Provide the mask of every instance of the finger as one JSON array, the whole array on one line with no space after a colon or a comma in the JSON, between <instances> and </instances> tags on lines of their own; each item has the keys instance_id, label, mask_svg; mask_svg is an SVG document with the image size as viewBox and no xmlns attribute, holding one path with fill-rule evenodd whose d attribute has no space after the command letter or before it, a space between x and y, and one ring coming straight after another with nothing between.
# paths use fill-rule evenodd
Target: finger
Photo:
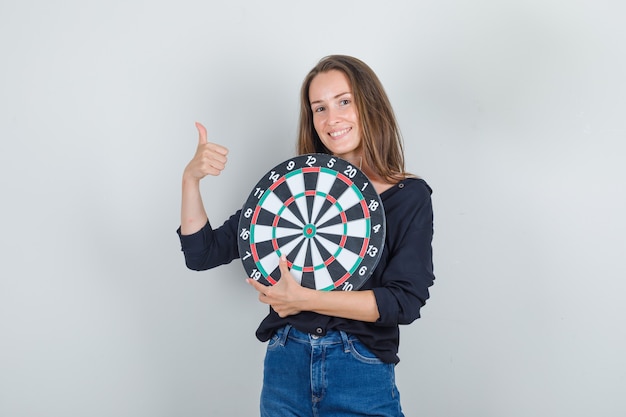
<instances>
[{"instance_id":1,"label":"finger","mask_svg":"<svg viewBox=\"0 0 626 417\"><path fill-rule=\"evenodd\" d=\"M279 268L281 272L281 276L282 276L289 273L288 261L287 260L286 255L282 254L279 261Z\"/></svg>"},{"instance_id":2,"label":"finger","mask_svg":"<svg viewBox=\"0 0 626 417\"><path fill-rule=\"evenodd\" d=\"M256 289L259 293L264 294L266 287L255 280L250 278L246 278L247 282Z\"/></svg>"},{"instance_id":3,"label":"finger","mask_svg":"<svg viewBox=\"0 0 626 417\"><path fill-rule=\"evenodd\" d=\"M289 268L288 261L285 254L282 254L279 261L279 266L281 270L281 272L289 272Z\"/></svg>"},{"instance_id":4,"label":"finger","mask_svg":"<svg viewBox=\"0 0 626 417\"><path fill-rule=\"evenodd\" d=\"M229 150L225 147L218 144L213 143L209 143L209 148L214 152L221 155L225 156L228 154Z\"/></svg>"},{"instance_id":5,"label":"finger","mask_svg":"<svg viewBox=\"0 0 626 417\"><path fill-rule=\"evenodd\" d=\"M212 143L208 143L208 149L212 151L217 154L224 156L224 157L228 154L229 150L225 147L218 144ZM227 158L223 158L223 162L225 162Z\"/></svg>"},{"instance_id":6,"label":"finger","mask_svg":"<svg viewBox=\"0 0 626 417\"><path fill-rule=\"evenodd\" d=\"M207 139L207 131L205 127L200 123L196 121L195 125L199 133L199 144L205 144L208 142Z\"/></svg>"}]
</instances>

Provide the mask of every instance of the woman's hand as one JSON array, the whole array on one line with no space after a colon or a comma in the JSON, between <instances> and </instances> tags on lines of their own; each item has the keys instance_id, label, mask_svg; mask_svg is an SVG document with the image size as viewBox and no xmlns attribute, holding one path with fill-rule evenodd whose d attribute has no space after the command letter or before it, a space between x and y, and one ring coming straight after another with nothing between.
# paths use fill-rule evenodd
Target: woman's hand
<instances>
[{"instance_id":1,"label":"woman's hand","mask_svg":"<svg viewBox=\"0 0 626 417\"><path fill-rule=\"evenodd\" d=\"M295 281L289 270L285 255L280 257L279 266L281 273L281 278L274 286L265 286L250 278L247 279L248 283L254 287L259 293L259 301L271 306L281 318L300 313L304 309L302 307L314 290L303 287Z\"/></svg>"},{"instance_id":2,"label":"woman's hand","mask_svg":"<svg viewBox=\"0 0 626 417\"><path fill-rule=\"evenodd\" d=\"M208 220L204 207L200 191L200 180L207 175L211 175L215 176L219 175L224 168L227 161L228 150L224 147L207 141L207 132L205 127L199 123L195 123L199 133L199 139L196 154L186 167L183 174L182 187L181 222L181 235L189 235L195 233L205 226Z\"/></svg>"},{"instance_id":3,"label":"woman's hand","mask_svg":"<svg viewBox=\"0 0 626 417\"><path fill-rule=\"evenodd\" d=\"M199 133L199 140L196 152L192 160L189 162L184 171L183 178L199 181L207 175L218 176L225 167L227 160L228 149L218 144L208 142L206 128L201 124L196 121L196 127Z\"/></svg>"},{"instance_id":4,"label":"woman's hand","mask_svg":"<svg viewBox=\"0 0 626 417\"><path fill-rule=\"evenodd\" d=\"M303 311L311 311L321 314L368 322L375 322L380 318L375 295L372 290L358 291L320 291L303 287L297 283L289 271L286 258L283 254L279 262L281 278L274 286L265 286L250 278L246 281L259 292L259 299L262 303L269 304L276 312L282 318L297 314Z\"/></svg>"}]
</instances>

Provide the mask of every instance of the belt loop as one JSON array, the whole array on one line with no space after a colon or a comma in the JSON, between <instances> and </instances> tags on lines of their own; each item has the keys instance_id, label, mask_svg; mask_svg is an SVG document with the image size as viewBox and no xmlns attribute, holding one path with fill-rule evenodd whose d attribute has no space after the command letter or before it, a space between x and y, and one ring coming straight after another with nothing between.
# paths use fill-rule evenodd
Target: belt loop
<instances>
[{"instance_id":1,"label":"belt loop","mask_svg":"<svg viewBox=\"0 0 626 417\"><path fill-rule=\"evenodd\" d=\"M280 336L279 342L280 346L284 347L286 343L287 338L290 330L291 330L292 327L289 323L282 328L282 333Z\"/></svg>"},{"instance_id":2,"label":"belt loop","mask_svg":"<svg viewBox=\"0 0 626 417\"><path fill-rule=\"evenodd\" d=\"M342 330L340 330L340 333L344 349L344 353L349 353L351 349L350 347L350 343L348 338L348 334Z\"/></svg>"}]
</instances>

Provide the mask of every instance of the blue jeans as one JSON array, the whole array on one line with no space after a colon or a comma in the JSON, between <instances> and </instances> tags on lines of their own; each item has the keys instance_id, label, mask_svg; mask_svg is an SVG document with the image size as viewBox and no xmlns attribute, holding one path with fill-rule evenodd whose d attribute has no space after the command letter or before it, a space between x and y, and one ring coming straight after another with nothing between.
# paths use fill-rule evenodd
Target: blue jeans
<instances>
[{"instance_id":1,"label":"blue jeans","mask_svg":"<svg viewBox=\"0 0 626 417\"><path fill-rule=\"evenodd\" d=\"M268 343L264 368L264 377L260 408L262 417L347 417L364 416L403 417L400 404L399 392L396 387L394 365L384 363L372 354L357 338L342 331L329 331L326 336L316 336L301 332L288 325L276 332Z\"/></svg>"}]
</instances>

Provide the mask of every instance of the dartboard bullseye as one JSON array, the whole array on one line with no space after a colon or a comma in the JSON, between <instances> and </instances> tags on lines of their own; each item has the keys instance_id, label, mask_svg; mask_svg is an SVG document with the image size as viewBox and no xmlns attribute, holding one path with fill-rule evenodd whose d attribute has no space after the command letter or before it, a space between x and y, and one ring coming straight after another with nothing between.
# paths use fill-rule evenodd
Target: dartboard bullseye
<instances>
[{"instance_id":1,"label":"dartboard bullseye","mask_svg":"<svg viewBox=\"0 0 626 417\"><path fill-rule=\"evenodd\" d=\"M280 278L279 259L282 254L286 255L292 276L303 286L319 290L358 290L371 275L381 256L385 238L385 216L381 199L368 179L358 168L343 159L328 154L308 154L295 157L276 166L261 179L252 191L241 211L238 244L241 259L248 276L266 285L274 285Z\"/></svg>"}]
</instances>

